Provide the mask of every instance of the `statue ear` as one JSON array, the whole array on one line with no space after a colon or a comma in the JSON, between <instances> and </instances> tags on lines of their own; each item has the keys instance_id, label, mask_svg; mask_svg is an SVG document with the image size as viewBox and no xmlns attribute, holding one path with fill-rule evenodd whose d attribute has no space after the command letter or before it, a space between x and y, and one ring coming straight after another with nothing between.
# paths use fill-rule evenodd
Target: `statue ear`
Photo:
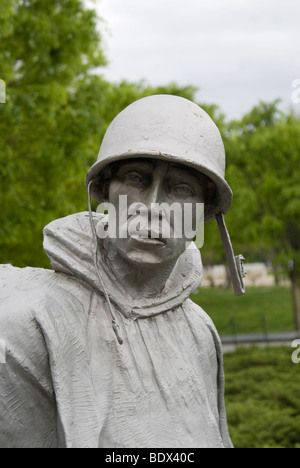
<instances>
[{"instance_id":1,"label":"statue ear","mask_svg":"<svg viewBox=\"0 0 300 468\"><path fill-rule=\"evenodd\" d=\"M103 182L102 187L101 186L102 192L103 202L108 202L109 200L109 191L110 181L107 180Z\"/></svg>"},{"instance_id":2,"label":"statue ear","mask_svg":"<svg viewBox=\"0 0 300 468\"><path fill-rule=\"evenodd\" d=\"M208 202L212 201L215 195L216 191L216 186L214 182L210 179L208 177L206 181L205 194L206 199Z\"/></svg>"},{"instance_id":3,"label":"statue ear","mask_svg":"<svg viewBox=\"0 0 300 468\"><path fill-rule=\"evenodd\" d=\"M113 172L114 164L110 164L102 170L102 171L98 176L98 177L94 179L93 184L93 193L98 201L105 202L109 201L109 187L113 174Z\"/></svg>"},{"instance_id":4,"label":"statue ear","mask_svg":"<svg viewBox=\"0 0 300 468\"><path fill-rule=\"evenodd\" d=\"M212 181L209 177L205 176L204 177L204 183L203 181L204 187L204 198L205 210L205 214L208 214L211 210L217 203L217 191L215 182Z\"/></svg>"}]
</instances>

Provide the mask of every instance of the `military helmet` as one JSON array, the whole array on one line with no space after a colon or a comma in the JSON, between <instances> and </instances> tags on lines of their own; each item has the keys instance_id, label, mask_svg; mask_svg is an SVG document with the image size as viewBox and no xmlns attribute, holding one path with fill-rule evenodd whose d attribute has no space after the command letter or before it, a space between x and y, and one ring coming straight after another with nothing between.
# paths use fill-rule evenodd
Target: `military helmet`
<instances>
[{"instance_id":1,"label":"military helmet","mask_svg":"<svg viewBox=\"0 0 300 468\"><path fill-rule=\"evenodd\" d=\"M184 98L172 95L153 95L141 99L131 104L118 114L109 126L104 136L96 163L91 168L86 177L86 186L93 197L99 202L103 202L103 189L98 182L105 169L114 162L131 158L149 158L184 164L207 176L215 185L214 197L206 204L205 215L205 222L216 218L220 232L234 289L236 295L244 294L245 290L243 280L245 273L243 266L244 259L242 255L234 256L232 246L223 215L229 210L232 200L232 191L225 179L225 152L223 142L218 128L206 112L194 103Z\"/></svg>"},{"instance_id":2,"label":"military helmet","mask_svg":"<svg viewBox=\"0 0 300 468\"><path fill-rule=\"evenodd\" d=\"M108 128L104 136L96 163L90 169L86 178L86 188L92 179L97 179L105 167L114 162L131 158L153 158L186 165L205 175L215 183L215 194L212 201L205 211L205 221L213 219L219 213L225 213L229 210L232 200L232 191L225 179L225 150L219 130L208 114L196 104L184 98L172 95L153 95L138 100L127 107L117 115ZM91 188L92 197L102 203L103 194L98 185L94 184Z\"/></svg>"}]
</instances>

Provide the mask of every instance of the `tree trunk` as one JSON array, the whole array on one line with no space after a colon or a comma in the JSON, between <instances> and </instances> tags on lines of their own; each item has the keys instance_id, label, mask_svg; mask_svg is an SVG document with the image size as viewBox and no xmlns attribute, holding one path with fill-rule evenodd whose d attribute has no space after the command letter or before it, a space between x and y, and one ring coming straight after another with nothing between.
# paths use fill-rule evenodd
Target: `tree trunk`
<instances>
[{"instance_id":1,"label":"tree trunk","mask_svg":"<svg viewBox=\"0 0 300 468\"><path fill-rule=\"evenodd\" d=\"M275 285L278 286L279 286L280 282L279 273L279 266L276 264L272 264L273 273L274 277Z\"/></svg>"},{"instance_id":2,"label":"tree trunk","mask_svg":"<svg viewBox=\"0 0 300 468\"><path fill-rule=\"evenodd\" d=\"M293 307L294 305L294 319L295 329L296 331L300 331L300 311L299 292L299 288L298 275L295 269L293 269L290 273L290 278L292 285Z\"/></svg>"}]
</instances>

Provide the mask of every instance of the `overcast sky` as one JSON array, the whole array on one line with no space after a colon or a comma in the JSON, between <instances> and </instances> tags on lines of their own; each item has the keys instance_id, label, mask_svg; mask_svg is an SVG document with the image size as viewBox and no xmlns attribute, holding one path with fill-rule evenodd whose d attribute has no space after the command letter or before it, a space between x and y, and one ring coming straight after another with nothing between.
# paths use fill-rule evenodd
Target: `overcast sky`
<instances>
[{"instance_id":1,"label":"overcast sky","mask_svg":"<svg viewBox=\"0 0 300 468\"><path fill-rule=\"evenodd\" d=\"M218 104L228 119L239 118L261 100L268 102L281 97L285 109L292 107L293 80L300 79L300 0L96 0L97 11L106 23L99 26L104 37L106 54L110 63L102 72L107 79L114 81L125 79L132 81L144 79L151 85L165 84L174 81L183 86L191 84L199 88L197 99L202 102ZM300 112L300 104L294 104L294 108Z\"/></svg>"}]
</instances>

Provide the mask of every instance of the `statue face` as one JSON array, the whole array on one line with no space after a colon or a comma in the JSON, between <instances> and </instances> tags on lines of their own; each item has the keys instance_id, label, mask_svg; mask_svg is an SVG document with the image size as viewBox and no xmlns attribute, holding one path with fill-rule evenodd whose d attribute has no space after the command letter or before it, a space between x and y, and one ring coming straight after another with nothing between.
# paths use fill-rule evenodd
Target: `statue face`
<instances>
[{"instance_id":1,"label":"statue face","mask_svg":"<svg viewBox=\"0 0 300 468\"><path fill-rule=\"evenodd\" d=\"M127 235L122 238L110 239L118 253L124 258L135 263L153 265L159 264L177 259L186 248L187 242L192 240L186 236L183 224L185 204L195 208L197 203L203 203L203 187L199 176L192 169L180 164L175 164L163 161L143 158L139 159L126 160L118 165L109 186L109 201L116 209L117 219L122 218L127 224L117 226L118 230L126 229ZM120 196L126 196L128 209L127 215L120 212ZM195 227L196 221L196 210L192 208L190 221Z\"/></svg>"}]
</instances>

